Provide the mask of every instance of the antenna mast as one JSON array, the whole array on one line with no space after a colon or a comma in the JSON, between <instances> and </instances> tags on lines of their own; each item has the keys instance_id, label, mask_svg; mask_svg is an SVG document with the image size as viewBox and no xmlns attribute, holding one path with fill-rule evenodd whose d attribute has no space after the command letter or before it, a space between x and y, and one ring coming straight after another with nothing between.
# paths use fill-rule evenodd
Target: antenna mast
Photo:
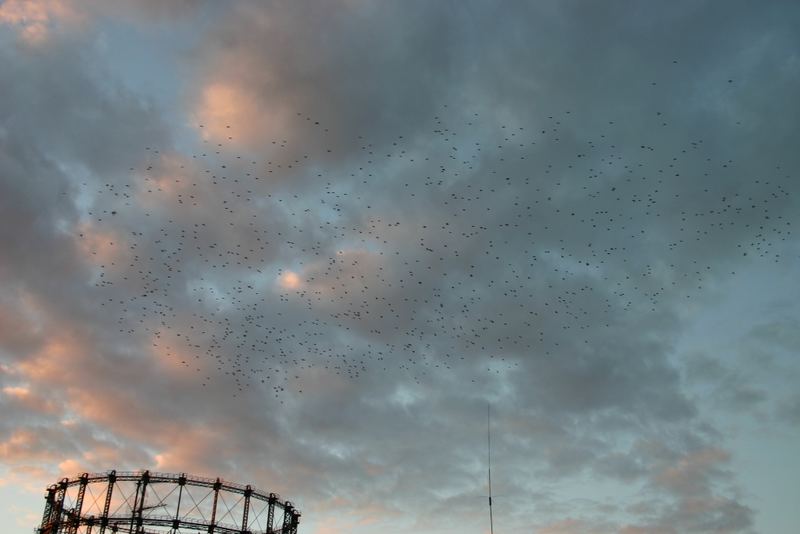
<instances>
[{"instance_id":1,"label":"antenna mast","mask_svg":"<svg viewBox=\"0 0 800 534\"><path fill-rule=\"evenodd\" d=\"M488 493L489 491L488 500L489 508L490 530L490 534L493 534L493 526L492 503L491 467L491 436L490 429L491 418L490 403L487 407L487 433L488 455Z\"/></svg>"}]
</instances>

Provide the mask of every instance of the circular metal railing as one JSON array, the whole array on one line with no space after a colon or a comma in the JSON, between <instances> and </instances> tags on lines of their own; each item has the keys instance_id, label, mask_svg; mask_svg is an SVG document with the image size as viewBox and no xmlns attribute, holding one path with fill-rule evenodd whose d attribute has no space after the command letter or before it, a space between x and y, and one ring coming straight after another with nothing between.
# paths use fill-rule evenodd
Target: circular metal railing
<instances>
[{"instance_id":1,"label":"circular metal railing","mask_svg":"<svg viewBox=\"0 0 800 534\"><path fill-rule=\"evenodd\" d=\"M289 501L283 501L276 493L264 493L250 486L222 480L186 475L146 471L128 472L111 471L106 473L85 473L75 478L65 478L49 487L45 496L46 503L41 525L35 531L39 534L179 534L183 533L234 534L293 534L297 532L300 514Z\"/></svg>"}]
</instances>

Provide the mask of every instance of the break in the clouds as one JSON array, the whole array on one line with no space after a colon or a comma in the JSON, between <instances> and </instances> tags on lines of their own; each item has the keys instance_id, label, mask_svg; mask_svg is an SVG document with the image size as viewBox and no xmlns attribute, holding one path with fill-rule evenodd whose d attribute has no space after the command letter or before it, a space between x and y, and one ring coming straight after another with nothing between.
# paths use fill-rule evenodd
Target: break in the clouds
<instances>
[{"instance_id":1,"label":"break in the clouds","mask_svg":"<svg viewBox=\"0 0 800 534\"><path fill-rule=\"evenodd\" d=\"M181 471L236 480L287 496L303 513L300 532L486 532L486 405L492 405L495 528L503 532L575 533L791 532L796 525L798 416L797 365L798 168L799 10L789 2L753 3L426 2L120 3L7 0L0 5L0 492L16 533L37 527L43 488L60 477L115 468Z\"/></svg>"}]
</instances>

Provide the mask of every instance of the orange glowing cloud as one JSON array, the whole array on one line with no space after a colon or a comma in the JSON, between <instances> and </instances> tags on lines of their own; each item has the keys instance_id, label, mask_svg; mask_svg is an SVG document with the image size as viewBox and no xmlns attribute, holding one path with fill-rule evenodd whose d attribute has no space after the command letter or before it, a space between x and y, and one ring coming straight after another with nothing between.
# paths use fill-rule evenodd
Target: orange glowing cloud
<instances>
[{"instance_id":1,"label":"orange glowing cloud","mask_svg":"<svg viewBox=\"0 0 800 534\"><path fill-rule=\"evenodd\" d=\"M59 477L72 476L84 472L89 472L102 470L109 466L122 465L125 461L125 451L117 447L100 443L94 443L92 448L84 451L76 457L68 458L60 462L57 467L59 473Z\"/></svg>"},{"instance_id":2,"label":"orange glowing cloud","mask_svg":"<svg viewBox=\"0 0 800 534\"><path fill-rule=\"evenodd\" d=\"M323 502L319 509L327 512L318 524L314 533L319 534L330 534L352 532L358 527L373 525L389 519L401 517L403 515L396 509L382 504L357 502L339 497Z\"/></svg>"},{"instance_id":3,"label":"orange glowing cloud","mask_svg":"<svg viewBox=\"0 0 800 534\"><path fill-rule=\"evenodd\" d=\"M214 458L218 458L220 450L226 450L226 437L222 427L213 428L205 426L184 426L180 432L167 436L162 436L156 447L160 451L154 455L155 469L163 471L188 472L211 475L208 471Z\"/></svg>"},{"instance_id":4,"label":"orange glowing cloud","mask_svg":"<svg viewBox=\"0 0 800 534\"><path fill-rule=\"evenodd\" d=\"M81 17L69 2L61 0L7 0L0 5L0 23L15 27L23 41L32 45L44 44L55 25L64 23L73 24L80 21Z\"/></svg>"},{"instance_id":5,"label":"orange glowing cloud","mask_svg":"<svg viewBox=\"0 0 800 534\"><path fill-rule=\"evenodd\" d=\"M246 88L235 84L211 81L201 92L195 114L202 135L206 140L222 142L253 141L285 135L289 117L288 108L279 104L267 106Z\"/></svg>"},{"instance_id":6,"label":"orange glowing cloud","mask_svg":"<svg viewBox=\"0 0 800 534\"><path fill-rule=\"evenodd\" d=\"M86 464L74 459L68 459L58 464L59 473L59 477L66 477L73 476L78 473L89 471L92 469L87 468Z\"/></svg>"},{"instance_id":7,"label":"orange glowing cloud","mask_svg":"<svg viewBox=\"0 0 800 534\"><path fill-rule=\"evenodd\" d=\"M37 469L30 464L50 463L58 460L59 451L51 446L51 439L57 439L58 435L35 429L22 428L14 430L8 438L0 443L0 459L4 464L14 466L14 471L19 472L17 467Z\"/></svg>"},{"instance_id":8,"label":"orange glowing cloud","mask_svg":"<svg viewBox=\"0 0 800 534\"><path fill-rule=\"evenodd\" d=\"M29 387L15 386L5 386L2 390L5 395L9 397L18 405L30 411L41 413L57 413L59 410L55 403L44 398L32 392Z\"/></svg>"},{"instance_id":9,"label":"orange glowing cloud","mask_svg":"<svg viewBox=\"0 0 800 534\"><path fill-rule=\"evenodd\" d=\"M596 534L602 532L609 532L607 527L593 525L587 521L579 519L568 518L551 523L535 531L540 534Z\"/></svg>"},{"instance_id":10,"label":"orange glowing cloud","mask_svg":"<svg viewBox=\"0 0 800 534\"><path fill-rule=\"evenodd\" d=\"M121 435L132 437L140 436L157 428L157 424L150 417L143 417L142 406L132 402L130 398L126 396L113 397L102 396L95 392L90 392L77 388L69 391L67 401L71 410L76 414L80 421L96 424L115 430ZM138 428L128 422L135 420L140 416ZM121 425L120 421L128 421L126 425Z\"/></svg>"},{"instance_id":11,"label":"orange glowing cloud","mask_svg":"<svg viewBox=\"0 0 800 534\"><path fill-rule=\"evenodd\" d=\"M38 345L38 340L42 330L42 318L43 310L35 297L29 292L23 289L18 289L15 291L6 293L0 297L0 337L6 348L14 347L20 350L25 350L29 347ZM14 374L16 368L0 364L0 373Z\"/></svg>"},{"instance_id":12,"label":"orange glowing cloud","mask_svg":"<svg viewBox=\"0 0 800 534\"><path fill-rule=\"evenodd\" d=\"M147 205L158 199L165 199L172 203L177 201L190 202L193 179L190 177L197 173L190 161L178 154L171 153L160 155L157 160L152 162L151 167L152 171L138 180L137 192L140 204Z\"/></svg>"},{"instance_id":13,"label":"orange glowing cloud","mask_svg":"<svg viewBox=\"0 0 800 534\"><path fill-rule=\"evenodd\" d=\"M151 354L158 369L168 374L172 380L179 380L192 383L196 378L193 373L186 371L206 371L209 365L207 359L198 359L191 347L187 348L188 339L182 340L178 337L167 337L163 335L151 337Z\"/></svg>"},{"instance_id":14,"label":"orange glowing cloud","mask_svg":"<svg viewBox=\"0 0 800 534\"><path fill-rule=\"evenodd\" d=\"M279 286L284 289L296 289L301 286L302 282L298 274L292 271L286 271L279 277L278 282Z\"/></svg>"},{"instance_id":15,"label":"orange glowing cloud","mask_svg":"<svg viewBox=\"0 0 800 534\"><path fill-rule=\"evenodd\" d=\"M64 337L54 336L35 354L20 363L18 368L23 376L36 382L51 382L57 384L63 383L64 379L65 363L76 364L75 360L83 354L81 346L74 340Z\"/></svg>"},{"instance_id":16,"label":"orange glowing cloud","mask_svg":"<svg viewBox=\"0 0 800 534\"><path fill-rule=\"evenodd\" d=\"M8 386L3 388L3 392L7 395L15 398L22 399L27 398L30 394L30 389L23 387L16 387Z\"/></svg>"},{"instance_id":17,"label":"orange glowing cloud","mask_svg":"<svg viewBox=\"0 0 800 534\"><path fill-rule=\"evenodd\" d=\"M709 471L716 469L731 459L728 452L718 448L708 447L685 455L673 464L664 469L655 476L655 481L673 492L686 494L707 492L707 484L706 477Z\"/></svg>"},{"instance_id":18,"label":"orange glowing cloud","mask_svg":"<svg viewBox=\"0 0 800 534\"><path fill-rule=\"evenodd\" d=\"M89 263L94 264L110 265L114 264L122 259L127 247L126 241L112 231L105 229L101 229L91 224L83 223L78 228L77 246L83 256Z\"/></svg>"}]
</instances>

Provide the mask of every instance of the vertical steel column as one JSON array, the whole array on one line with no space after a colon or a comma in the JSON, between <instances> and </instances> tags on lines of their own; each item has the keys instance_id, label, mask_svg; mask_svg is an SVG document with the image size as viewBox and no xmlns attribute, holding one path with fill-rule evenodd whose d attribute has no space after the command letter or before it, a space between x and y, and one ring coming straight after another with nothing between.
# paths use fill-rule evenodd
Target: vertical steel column
<instances>
[{"instance_id":1,"label":"vertical steel column","mask_svg":"<svg viewBox=\"0 0 800 534\"><path fill-rule=\"evenodd\" d=\"M173 534L175 534L179 528L180 514L180 509L182 497L182 492L187 480L184 472L179 477L178 481L179 487L179 492L176 509L175 516L173 520L172 529Z\"/></svg>"},{"instance_id":2,"label":"vertical steel column","mask_svg":"<svg viewBox=\"0 0 800 534\"><path fill-rule=\"evenodd\" d=\"M292 521L293 512L293 508L292 504L288 501L284 505L284 511L282 525L281 534L286 534L290 532L291 525Z\"/></svg>"},{"instance_id":3,"label":"vertical steel column","mask_svg":"<svg viewBox=\"0 0 800 534\"><path fill-rule=\"evenodd\" d=\"M218 500L219 491L221 487L221 481L218 477L213 485L214 493L214 497L213 501L212 510L211 520L207 531L211 534L213 534L215 526L216 517L216 513Z\"/></svg>"},{"instance_id":4,"label":"vertical steel column","mask_svg":"<svg viewBox=\"0 0 800 534\"><path fill-rule=\"evenodd\" d=\"M131 534L135 533L134 527L135 529L136 512L138 508L139 491L141 486L141 479L138 479L136 485L135 496L133 505L131 508L131 515L129 531Z\"/></svg>"},{"instance_id":5,"label":"vertical steel column","mask_svg":"<svg viewBox=\"0 0 800 534\"><path fill-rule=\"evenodd\" d=\"M242 519L242 524L241 529L243 533L248 533L248 520L250 504L250 499L253 491L251 486L247 484L244 494L244 503Z\"/></svg>"},{"instance_id":6,"label":"vertical steel column","mask_svg":"<svg viewBox=\"0 0 800 534\"><path fill-rule=\"evenodd\" d=\"M45 534L49 533L52 520L52 516L54 511L57 487L56 485L51 485L47 491L47 495L45 496L46 504L39 530L38 529L39 534Z\"/></svg>"},{"instance_id":7,"label":"vertical steel column","mask_svg":"<svg viewBox=\"0 0 800 534\"><path fill-rule=\"evenodd\" d=\"M138 509L135 514L136 520L136 530L132 532L135 532L138 534L142 529L143 521L143 513L146 493L146 489L149 482L149 471L144 471L141 476L140 483L141 481L141 492ZM138 488L138 482L137 485Z\"/></svg>"},{"instance_id":8,"label":"vertical steel column","mask_svg":"<svg viewBox=\"0 0 800 534\"><path fill-rule=\"evenodd\" d=\"M108 473L108 484L101 521L100 534L105 534L105 531L108 524L108 519L113 491L113 488L116 481L116 471L114 470Z\"/></svg>"},{"instance_id":9,"label":"vertical steel column","mask_svg":"<svg viewBox=\"0 0 800 534\"><path fill-rule=\"evenodd\" d=\"M273 534L274 532L273 524L274 516L274 510L277 499L277 495L270 492L268 500L268 510L267 523L266 534Z\"/></svg>"},{"instance_id":10,"label":"vertical steel column","mask_svg":"<svg viewBox=\"0 0 800 534\"><path fill-rule=\"evenodd\" d=\"M53 520L51 523L55 528L49 531L55 534L61 531L62 516L63 512L63 507L69 480L65 478L59 483L52 516Z\"/></svg>"},{"instance_id":11,"label":"vertical steel column","mask_svg":"<svg viewBox=\"0 0 800 534\"><path fill-rule=\"evenodd\" d=\"M73 513L70 521L69 534L77 534L78 527L80 523L83 503L87 484L88 484L88 473L83 473L80 478L80 483L77 498L73 509Z\"/></svg>"}]
</instances>

